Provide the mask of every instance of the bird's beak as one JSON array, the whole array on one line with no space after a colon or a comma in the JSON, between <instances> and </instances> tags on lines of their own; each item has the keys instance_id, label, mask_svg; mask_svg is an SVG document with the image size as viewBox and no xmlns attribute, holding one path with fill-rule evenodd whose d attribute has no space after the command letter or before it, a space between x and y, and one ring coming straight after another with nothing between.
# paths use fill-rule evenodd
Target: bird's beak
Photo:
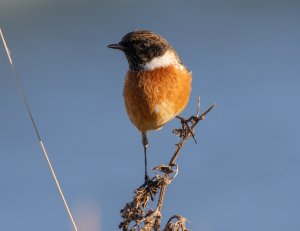
<instances>
[{"instance_id":1,"label":"bird's beak","mask_svg":"<svg viewBox=\"0 0 300 231\"><path fill-rule=\"evenodd\" d=\"M119 44L111 44L107 46L109 48L122 50L125 48Z\"/></svg>"}]
</instances>

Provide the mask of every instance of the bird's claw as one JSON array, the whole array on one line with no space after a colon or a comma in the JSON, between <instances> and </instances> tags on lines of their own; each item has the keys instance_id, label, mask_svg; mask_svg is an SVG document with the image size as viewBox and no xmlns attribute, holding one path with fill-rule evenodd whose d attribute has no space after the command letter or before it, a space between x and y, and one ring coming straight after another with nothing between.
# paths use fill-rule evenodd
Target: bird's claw
<instances>
[{"instance_id":1,"label":"bird's claw","mask_svg":"<svg viewBox=\"0 0 300 231\"><path fill-rule=\"evenodd\" d=\"M144 187L149 191L150 197L152 201L154 200L152 188L152 182L147 174L146 176L145 174L145 181L143 185L143 187Z\"/></svg>"}]
</instances>

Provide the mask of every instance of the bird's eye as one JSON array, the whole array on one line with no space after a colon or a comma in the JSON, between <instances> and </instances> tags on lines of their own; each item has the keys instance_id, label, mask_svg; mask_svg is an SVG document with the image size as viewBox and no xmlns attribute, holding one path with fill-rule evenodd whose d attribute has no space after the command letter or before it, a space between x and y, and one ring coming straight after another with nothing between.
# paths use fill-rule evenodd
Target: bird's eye
<instances>
[{"instance_id":1,"label":"bird's eye","mask_svg":"<svg viewBox=\"0 0 300 231\"><path fill-rule=\"evenodd\" d=\"M143 50L148 48L150 46L146 43L139 43L138 46L139 49Z\"/></svg>"}]
</instances>

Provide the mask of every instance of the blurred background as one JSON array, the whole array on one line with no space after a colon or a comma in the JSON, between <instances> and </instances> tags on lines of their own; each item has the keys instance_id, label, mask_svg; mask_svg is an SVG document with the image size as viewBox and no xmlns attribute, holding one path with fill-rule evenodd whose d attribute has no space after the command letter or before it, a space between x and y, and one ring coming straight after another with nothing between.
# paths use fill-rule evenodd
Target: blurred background
<instances>
[{"instance_id":1,"label":"blurred background","mask_svg":"<svg viewBox=\"0 0 300 231\"><path fill-rule=\"evenodd\" d=\"M122 90L127 64L124 54L106 48L107 44L118 42L125 33L137 29L150 29L162 35L178 50L182 60L193 73L193 90L189 104L182 115L188 117L196 111L197 95L201 94L201 109L205 109L215 101L218 105L196 129L197 146L191 139L185 146L177 162L180 168L179 176L168 188L163 210L164 222L175 213L183 214L190 222L188 226L191 230L206 231L266 231L299 230L300 226L300 121L300 2L289 0L282 1L260 0L195 0L187 1L167 0L163 1L117 0L90 1L78 0L0 0L0 25L5 34L40 132L79 228L86 231L107 230L116 230L120 220L119 210L131 200L133 190L143 182L143 152L140 135L128 120L123 103ZM0 51L0 221L2 230L72 230L71 226L43 155L37 141L12 75L4 49L1 43ZM179 126L178 121L172 121L160 131L150 133L149 166L155 166L169 160L178 139L170 131Z\"/></svg>"}]
</instances>

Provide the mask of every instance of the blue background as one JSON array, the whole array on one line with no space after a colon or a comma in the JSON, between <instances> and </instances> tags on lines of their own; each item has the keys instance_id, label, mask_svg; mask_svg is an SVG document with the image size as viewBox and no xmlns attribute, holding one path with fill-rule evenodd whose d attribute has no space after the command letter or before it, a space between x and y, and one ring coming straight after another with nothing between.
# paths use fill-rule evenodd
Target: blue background
<instances>
[{"instance_id":1,"label":"blue background","mask_svg":"<svg viewBox=\"0 0 300 231\"><path fill-rule=\"evenodd\" d=\"M217 102L217 106L197 129L198 146L191 139L185 146L177 162L180 168L179 176L168 188L163 210L164 222L175 213L183 214L190 222L188 226L191 230L206 231L265 231L300 230L300 121L300 2L289 0L283 1L259 0L149 1L134 0L112 1L100 1L0 0L0 23L7 40L42 137L80 230L116 230L120 220L119 210L131 199L133 189L143 182L143 157L140 135L128 120L123 104L122 89L127 63L123 54L106 48L107 44L118 42L124 34L135 29L149 29L161 34L175 47L183 61L193 73L193 90L189 104L182 116L189 116L195 112L199 92L203 111L213 102ZM9 66L4 49L1 44L0 51L0 216L1 230L72 230L70 223L24 108ZM169 132L179 125L178 121L172 121L160 131L150 133L149 165L154 166L168 161L178 139Z\"/></svg>"}]
</instances>

